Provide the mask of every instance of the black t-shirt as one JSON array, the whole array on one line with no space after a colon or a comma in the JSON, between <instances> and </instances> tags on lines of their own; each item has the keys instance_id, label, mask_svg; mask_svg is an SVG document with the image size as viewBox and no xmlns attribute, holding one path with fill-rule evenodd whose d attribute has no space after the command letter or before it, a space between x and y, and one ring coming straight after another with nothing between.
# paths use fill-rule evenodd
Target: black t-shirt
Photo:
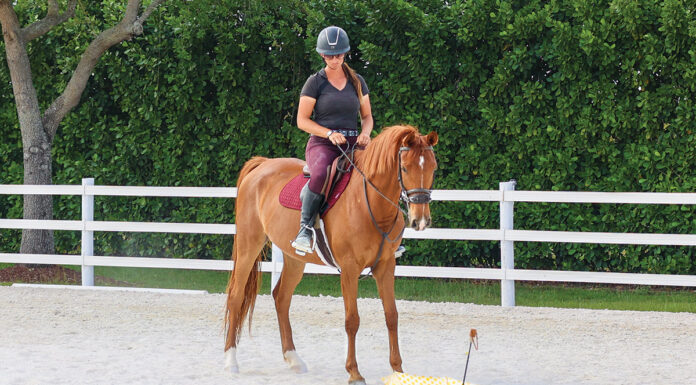
<instances>
[{"instance_id":1,"label":"black t-shirt","mask_svg":"<svg viewBox=\"0 0 696 385\"><path fill-rule=\"evenodd\" d=\"M327 79L324 68L308 78L301 92L301 96L307 96L316 99L316 103L314 107L314 121L322 126L332 129L357 129L357 118L359 115L360 106L356 91L351 81L348 80L345 87L341 90L336 89ZM367 85L361 75L357 75L362 87L362 94L366 95L369 93Z\"/></svg>"}]
</instances>

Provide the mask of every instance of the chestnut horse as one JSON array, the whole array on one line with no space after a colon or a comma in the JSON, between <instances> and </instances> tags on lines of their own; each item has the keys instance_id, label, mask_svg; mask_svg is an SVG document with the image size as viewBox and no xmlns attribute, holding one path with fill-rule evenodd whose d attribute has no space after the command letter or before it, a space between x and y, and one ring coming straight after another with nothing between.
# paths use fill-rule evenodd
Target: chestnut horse
<instances>
[{"instance_id":1,"label":"chestnut horse","mask_svg":"<svg viewBox=\"0 0 696 385\"><path fill-rule=\"evenodd\" d=\"M400 243L405 224L399 200L403 199L408 205L409 225L416 230L423 230L431 224L429 203L434 171L437 165L432 146L437 143L438 137L436 132L421 136L413 126L393 126L385 129L362 151L356 151L351 178L342 196L323 218L328 238L340 271L340 279L345 311L345 328L348 338L346 366L351 384L364 384L364 379L359 372L356 357L355 337L359 326L359 316L357 306L358 280L364 268L371 268L383 305L389 338L391 368L396 371L402 372L402 361L398 345L397 318L394 290L395 252ZM248 314L250 325L260 277L259 265L265 246L271 241L284 252L284 263L281 275L273 293L281 337L283 356L295 372L306 372L306 366L295 350L288 314L292 295L303 275L305 263L324 264L314 251L300 257L290 245L299 229L300 212L281 206L278 195L287 182L302 172L304 162L298 159L254 157L245 163L239 175L236 205L236 231L232 254L234 268L227 286L225 364L227 370L237 373L236 348L244 320Z\"/></svg>"}]
</instances>

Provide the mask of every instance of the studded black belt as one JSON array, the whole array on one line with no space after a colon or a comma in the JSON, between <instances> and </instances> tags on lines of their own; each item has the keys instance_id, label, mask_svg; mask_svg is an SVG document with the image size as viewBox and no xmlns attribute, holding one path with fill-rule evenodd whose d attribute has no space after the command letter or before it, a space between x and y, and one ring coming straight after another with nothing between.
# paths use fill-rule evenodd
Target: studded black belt
<instances>
[{"instance_id":1,"label":"studded black belt","mask_svg":"<svg viewBox=\"0 0 696 385\"><path fill-rule=\"evenodd\" d=\"M340 133L345 136L348 137L355 137L359 135L359 131L358 130L340 129L335 129L332 131Z\"/></svg>"}]
</instances>

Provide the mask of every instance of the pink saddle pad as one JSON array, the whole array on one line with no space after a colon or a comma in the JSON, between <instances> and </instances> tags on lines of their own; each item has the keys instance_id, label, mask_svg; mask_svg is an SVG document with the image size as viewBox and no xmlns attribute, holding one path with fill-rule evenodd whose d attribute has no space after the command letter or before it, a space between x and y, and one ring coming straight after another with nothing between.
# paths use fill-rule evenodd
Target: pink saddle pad
<instances>
[{"instance_id":1,"label":"pink saddle pad","mask_svg":"<svg viewBox=\"0 0 696 385\"><path fill-rule=\"evenodd\" d=\"M309 180L303 174L299 174L284 186L279 195L279 201L282 206L293 209L300 210L302 205L299 195L301 190ZM351 171L343 175L335 185L331 194L328 200L328 207L322 215L323 217L339 198L345 189L351 177Z\"/></svg>"}]
</instances>

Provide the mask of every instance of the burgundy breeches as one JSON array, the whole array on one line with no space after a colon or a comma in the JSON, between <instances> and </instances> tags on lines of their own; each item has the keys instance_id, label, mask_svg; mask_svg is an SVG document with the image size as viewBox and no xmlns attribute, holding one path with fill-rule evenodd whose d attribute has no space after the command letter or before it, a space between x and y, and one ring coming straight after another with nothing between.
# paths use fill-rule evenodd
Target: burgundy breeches
<instances>
[{"instance_id":1,"label":"burgundy breeches","mask_svg":"<svg viewBox=\"0 0 696 385\"><path fill-rule=\"evenodd\" d=\"M309 140L306 147L305 158L310 172L309 189L317 194L321 193L328 174L327 168L332 164L333 160L342 154L338 147L331 143L329 139L312 135ZM341 146L346 152L353 147L358 137L346 137L347 143Z\"/></svg>"}]
</instances>

